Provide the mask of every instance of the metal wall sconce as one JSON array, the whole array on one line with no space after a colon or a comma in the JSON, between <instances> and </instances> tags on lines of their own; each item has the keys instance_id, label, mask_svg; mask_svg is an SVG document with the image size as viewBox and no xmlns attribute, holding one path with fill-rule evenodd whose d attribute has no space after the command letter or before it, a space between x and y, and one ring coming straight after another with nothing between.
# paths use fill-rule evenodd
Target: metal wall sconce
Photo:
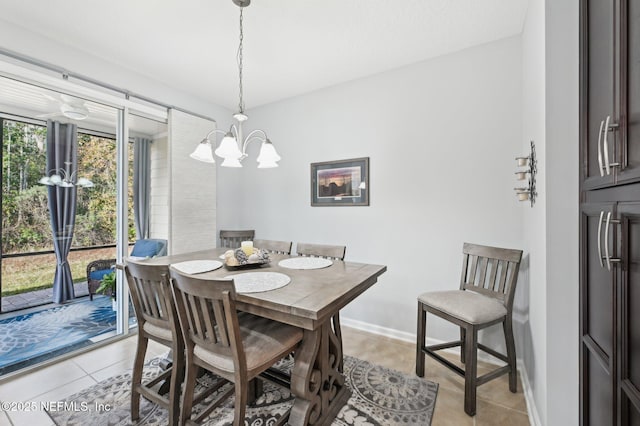
<instances>
[{"instance_id":1,"label":"metal wall sconce","mask_svg":"<svg viewBox=\"0 0 640 426\"><path fill-rule=\"evenodd\" d=\"M516 157L517 165L519 167L525 167L515 172L516 179L520 181L526 180L528 174L528 185L525 187L518 187L514 188L519 201L525 201L529 200L532 208L535 203L535 199L537 195L536 188L536 181L537 165L535 149L535 144L532 140L530 143L531 148L530 155L525 157Z\"/></svg>"}]
</instances>

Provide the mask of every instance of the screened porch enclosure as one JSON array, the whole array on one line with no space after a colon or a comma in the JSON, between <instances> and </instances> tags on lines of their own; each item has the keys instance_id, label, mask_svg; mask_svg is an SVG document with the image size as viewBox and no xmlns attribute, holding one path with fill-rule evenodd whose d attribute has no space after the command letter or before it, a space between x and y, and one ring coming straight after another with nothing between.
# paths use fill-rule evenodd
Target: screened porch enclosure
<instances>
[{"instance_id":1,"label":"screened porch enclosure","mask_svg":"<svg viewBox=\"0 0 640 426\"><path fill-rule=\"evenodd\" d=\"M54 248L50 214L48 187L39 182L47 173L45 142L47 130L43 125L12 119L0 118L2 126L2 277L2 312L52 302L43 298L28 295L38 290L46 290L52 287L57 264ZM92 181L92 188L76 188L75 218L71 233L72 241L68 259L73 283L86 282L86 266L93 258L115 258L115 236L116 214L115 206L116 180L116 141L111 134L85 131L77 131L77 163L75 167L76 179L80 177ZM78 296L87 295L81 288Z\"/></svg>"}]
</instances>

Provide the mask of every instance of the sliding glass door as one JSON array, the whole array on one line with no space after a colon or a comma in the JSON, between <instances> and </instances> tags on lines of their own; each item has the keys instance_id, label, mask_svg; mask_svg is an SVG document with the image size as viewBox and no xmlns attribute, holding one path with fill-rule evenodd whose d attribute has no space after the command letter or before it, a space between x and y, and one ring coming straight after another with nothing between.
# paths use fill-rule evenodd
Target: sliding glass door
<instances>
[{"instance_id":1,"label":"sliding glass door","mask_svg":"<svg viewBox=\"0 0 640 426\"><path fill-rule=\"evenodd\" d=\"M166 139L166 123L161 118L153 120L125 106L110 105L0 76L0 125L2 132L2 240L0 288L0 326L0 354L0 375L31 365L127 331L134 323L123 273L115 267L127 255L136 239L133 209L133 192L134 142L136 138L152 141ZM70 277L61 280L59 271L67 265ZM62 293L59 287L65 279L69 282ZM63 149L54 160L52 152Z\"/></svg>"}]
</instances>

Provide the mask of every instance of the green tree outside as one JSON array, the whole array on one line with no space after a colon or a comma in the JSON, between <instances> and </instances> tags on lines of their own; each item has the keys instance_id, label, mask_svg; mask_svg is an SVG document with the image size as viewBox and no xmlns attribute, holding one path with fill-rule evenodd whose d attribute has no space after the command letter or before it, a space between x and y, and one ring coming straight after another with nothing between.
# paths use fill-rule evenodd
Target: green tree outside
<instances>
[{"instance_id":1,"label":"green tree outside","mask_svg":"<svg viewBox=\"0 0 640 426\"><path fill-rule=\"evenodd\" d=\"M9 254L48 251L53 249L47 197L47 186L37 183L46 173L46 127L9 120L0 120L2 124L2 254ZM84 247L114 244L116 236L116 146L115 139L78 133L78 176L90 179L95 185L90 188L78 188L78 199L75 228L72 247ZM34 276L30 286L28 276L21 280L20 286L24 291L51 286L53 274L48 279L46 274ZM12 259L3 259L2 294L15 294L16 290L12 284L12 275L8 274L4 264ZM135 239L135 228L133 224L133 200L129 196L129 235L131 240ZM81 281L86 278L82 272L87 263L73 267L74 281ZM132 193L132 178L133 150L129 149L129 194ZM55 268L55 261L51 266L53 272Z\"/></svg>"}]
</instances>

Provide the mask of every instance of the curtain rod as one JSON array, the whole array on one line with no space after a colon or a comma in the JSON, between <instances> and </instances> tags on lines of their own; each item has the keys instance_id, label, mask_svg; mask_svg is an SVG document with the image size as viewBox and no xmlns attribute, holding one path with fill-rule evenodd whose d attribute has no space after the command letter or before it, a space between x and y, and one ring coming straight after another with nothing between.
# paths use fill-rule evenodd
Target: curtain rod
<instances>
[{"instance_id":1,"label":"curtain rod","mask_svg":"<svg viewBox=\"0 0 640 426\"><path fill-rule=\"evenodd\" d=\"M167 104L145 96L92 78L87 76L70 71L62 67L25 55L0 47L0 55L4 56L60 74L63 80L68 80L70 77L98 87L122 94L127 100L131 97L168 109L172 109L192 115L201 118L208 120L212 120L211 118L176 106Z\"/></svg>"}]
</instances>

